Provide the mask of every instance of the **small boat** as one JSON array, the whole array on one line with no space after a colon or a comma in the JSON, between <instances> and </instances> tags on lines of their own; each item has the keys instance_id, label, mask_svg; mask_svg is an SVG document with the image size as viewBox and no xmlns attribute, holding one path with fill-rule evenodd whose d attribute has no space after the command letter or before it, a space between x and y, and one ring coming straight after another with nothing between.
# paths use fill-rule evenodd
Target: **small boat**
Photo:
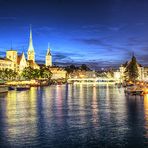
<instances>
[{"instance_id":1,"label":"small boat","mask_svg":"<svg viewBox=\"0 0 148 148\"><path fill-rule=\"evenodd\" d=\"M125 94L126 93L130 95L142 95L143 94L143 90L142 89L135 86L133 87L128 88L125 90Z\"/></svg>"},{"instance_id":2,"label":"small boat","mask_svg":"<svg viewBox=\"0 0 148 148\"><path fill-rule=\"evenodd\" d=\"M12 91L10 90L15 90L16 88L12 86L10 86L9 85L8 90Z\"/></svg>"},{"instance_id":3,"label":"small boat","mask_svg":"<svg viewBox=\"0 0 148 148\"><path fill-rule=\"evenodd\" d=\"M126 91L127 94L136 95L142 95L143 93L143 91L141 90L132 90L130 91Z\"/></svg>"},{"instance_id":4,"label":"small boat","mask_svg":"<svg viewBox=\"0 0 148 148\"><path fill-rule=\"evenodd\" d=\"M0 93L4 93L8 92L8 86L4 85L0 85Z\"/></svg>"},{"instance_id":5,"label":"small boat","mask_svg":"<svg viewBox=\"0 0 148 148\"><path fill-rule=\"evenodd\" d=\"M23 86L17 86L16 89L18 91L22 91L31 89L30 88L30 86L29 85L25 85Z\"/></svg>"}]
</instances>

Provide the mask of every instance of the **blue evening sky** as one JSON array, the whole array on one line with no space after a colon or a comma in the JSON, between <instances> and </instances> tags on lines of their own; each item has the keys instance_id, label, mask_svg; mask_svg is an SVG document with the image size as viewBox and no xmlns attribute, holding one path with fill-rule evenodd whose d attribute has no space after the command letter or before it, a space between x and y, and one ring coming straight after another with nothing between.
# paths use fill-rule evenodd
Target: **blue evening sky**
<instances>
[{"instance_id":1,"label":"blue evening sky","mask_svg":"<svg viewBox=\"0 0 148 148\"><path fill-rule=\"evenodd\" d=\"M129 60L133 52L134 52L139 62L143 65L148 65L148 0L0 0L0 56L4 56L7 49L10 49L12 41L12 45L13 49L18 49L20 54L22 51L27 52L29 39L29 27L32 23L33 37L33 41L36 54L36 60L44 62L49 41L51 49L53 57L53 62L60 65L71 64L78 64L85 63L95 68L100 67L111 67L118 66L128 60Z\"/></svg>"}]
</instances>

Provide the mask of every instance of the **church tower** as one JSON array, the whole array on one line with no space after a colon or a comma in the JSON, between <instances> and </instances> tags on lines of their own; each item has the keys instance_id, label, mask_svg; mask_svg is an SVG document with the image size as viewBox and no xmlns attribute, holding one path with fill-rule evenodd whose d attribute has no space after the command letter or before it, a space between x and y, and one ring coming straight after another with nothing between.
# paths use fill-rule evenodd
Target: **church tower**
<instances>
[{"instance_id":1,"label":"church tower","mask_svg":"<svg viewBox=\"0 0 148 148\"><path fill-rule=\"evenodd\" d=\"M35 62L35 54L33 45L32 36L32 30L30 26L30 37L28 50L27 54L28 56L28 60L31 60Z\"/></svg>"},{"instance_id":2,"label":"church tower","mask_svg":"<svg viewBox=\"0 0 148 148\"><path fill-rule=\"evenodd\" d=\"M48 66L52 66L52 57L49 46L48 44L47 54L46 52L46 58L45 65Z\"/></svg>"}]
</instances>

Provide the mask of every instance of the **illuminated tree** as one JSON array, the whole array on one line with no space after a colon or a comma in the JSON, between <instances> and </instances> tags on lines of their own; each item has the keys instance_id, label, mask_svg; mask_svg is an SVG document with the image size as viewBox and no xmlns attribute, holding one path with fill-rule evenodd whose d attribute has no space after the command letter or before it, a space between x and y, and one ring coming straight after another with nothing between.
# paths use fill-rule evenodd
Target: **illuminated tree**
<instances>
[{"instance_id":1,"label":"illuminated tree","mask_svg":"<svg viewBox=\"0 0 148 148\"><path fill-rule=\"evenodd\" d=\"M13 69L7 69L7 68L3 70L0 70L0 79L7 80L12 80L17 78L18 77L18 73L12 70Z\"/></svg>"},{"instance_id":2,"label":"illuminated tree","mask_svg":"<svg viewBox=\"0 0 148 148\"><path fill-rule=\"evenodd\" d=\"M26 68L24 68L24 70L23 70L22 74L21 74L23 78L31 80L30 79L34 79L34 75L37 75L37 72L34 71L34 69L32 67L26 67ZM36 73L36 74L35 74Z\"/></svg>"},{"instance_id":3,"label":"illuminated tree","mask_svg":"<svg viewBox=\"0 0 148 148\"><path fill-rule=\"evenodd\" d=\"M37 79L41 78L50 79L52 75L52 74L48 68L44 66L45 67L41 67L41 69L34 69L30 67L28 67L24 68L24 69L21 75L23 75L21 76L25 78L26 79L30 79L28 80L33 79Z\"/></svg>"},{"instance_id":4,"label":"illuminated tree","mask_svg":"<svg viewBox=\"0 0 148 148\"><path fill-rule=\"evenodd\" d=\"M127 64L125 71L125 77L126 75L125 79L128 80L135 81L138 77L139 76L138 69L137 60L136 60L135 56L133 56L129 64Z\"/></svg>"},{"instance_id":5,"label":"illuminated tree","mask_svg":"<svg viewBox=\"0 0 148 148\"><path fill-rule=\"evenodd\" d=\"M44 78L49 79L51 78L52 74L48 67L44 66L42 68L41 66L40 73L40 78Z\"/></svg>"}]
</instances>

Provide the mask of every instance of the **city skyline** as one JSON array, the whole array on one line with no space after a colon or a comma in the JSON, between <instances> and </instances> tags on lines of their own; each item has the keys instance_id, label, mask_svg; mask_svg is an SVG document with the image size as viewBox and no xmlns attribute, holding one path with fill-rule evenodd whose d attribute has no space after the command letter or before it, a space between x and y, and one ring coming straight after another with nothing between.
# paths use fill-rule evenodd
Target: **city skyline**
<instances>
[{"instance_id":1,"label":"city skyline","mask_svg":"<svg viewBox=\"0 0 148 148\"><path fill-rule=\"evenodd\" d=\"M6 50L10 49L12 44L12 48L16 49L20 52L26 52L28 48L29 32L30 23L32 24L33 36L33 40L37 61L40 61L44 62L48 46L48 42L50 42L50 46L53 57L53 62L61 65L70 64L81 64L85 63L95 68L112 66L110 67L119 66L124 62L129 60L134 52L138 60L142 65L147 66L148 51L148 32L147 28L148 24L146 4L148 4L147 0L137 1L131 0L130 2L121 0L106 0L105 2L96 0L92 1L88 0L84 2L83 0L75 1L60 0L38 1L30 0L32 1L20 1L15 0L12 2L8 0L6 1L0 0L0 22L1 20L0 29L0 56L4 56Z\"/></svg>"}]
</instances>

